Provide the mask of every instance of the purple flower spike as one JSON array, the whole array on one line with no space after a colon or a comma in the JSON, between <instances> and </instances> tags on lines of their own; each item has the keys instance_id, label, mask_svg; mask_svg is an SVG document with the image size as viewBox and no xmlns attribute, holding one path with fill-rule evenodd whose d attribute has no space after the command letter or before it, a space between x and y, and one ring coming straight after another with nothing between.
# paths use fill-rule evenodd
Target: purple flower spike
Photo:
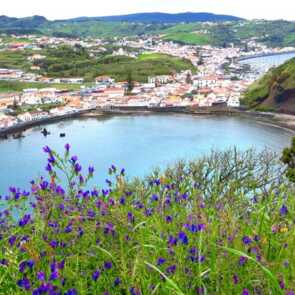
<instances>
[{"instance_id":1,"label":"purple flower spike","mask_svg":"<svg viewBox=\"0 0 295 295\"><path fill-rule=\"evenodd\" d=\"M80 173L82 169L82 166L78 163L77 162L74 166L75 171L78 175L79 171Z\"/></svg>"},{"instance_id":2,"label":"purple flower spike","mask_svg":"<svg viewBox=\"0 0 295 295\"><path fill-rule=\"evenodd\" d=\"M78 293L76 289L72 288L73 289L69 289L65 294L66 295L77 295Z\"/></svg>"},{"instance_id":3,"label":"purple flower spike","mask_svg":"<svg viewBox=\"0 0 295 295\"><path fill-rule=\"evenodd\" d=\"M22 278L24 279L18 280L17 285L22 288L26 290L29 290L31 286L30 282L26 277Z\"/></svg>"},{"instance_id":4,"label":"purple flower spike","mask_svg":"<svg viewBox=\"0 0 295 295\"><path fill-rule=\"evenodd\" d=\"M162 257L158 258L157 264L158 266L163 265L166 261L166 259Z\"/></svg>"},{"instance_id":5,"label":"purple flower spike","mask_svg":"<svg viewBox=\"0 0 295 295\"><path fill-rule=\"evenodd\" d=\"M250 245L248 244L252 243L252 239L250 237L246 236L245 235L242 239L242 240L245 245Z\"/></svg>"},{"instance_id":6,"label":"purple flower spike","mask_svg":"<svg viewBox=\"0 0 295 295\"><path fill-rule=\"evenodd\" d=\"M66 143L68 144L65 144L65 149L67 153L69 152L70 148L70 144Z\"/></svg>"},{"instance_id":7,"label":"purple flower spike","mask_svg":"<svg viewBox=\"0 0 295 295\"><path fill-rule=\"evenodd\" d=\"M280 215L283 216L287 215L288 213L288 209L286 205L282 205L282 207L280 209Z\"/></svg>"},{"instance_id":8,"label":"purple flower spike","mask_svg":"<svg viewBox=\"0 0 295 295\"><path fill-rule=\"evenodd\" d=\"M45 281L45 273L41 271L42 272L38 272L37 275L37 279L40 281Z\"/></svg>"},{"instance_id":9,"label":"purple flower spike","mask_svg":"<svg viewBox=\"0 0 295 295\"><path fill-rule=\"evenodd\" d=\"M111 269L112 267L112 262L110 261L106 261L104 264L104 268L107 270Z\"/></svg>"},{"instance_id":10,"label":"purple flower spike","mask_svg":"<svg viewBox=\"0 0 295 295\"><path fill-rule=\"evenodd\" d=\"M43 147L43 151L46 153L50 154L52 152L50 148L48 146L44 146L46 147Z\"/></svg>"},{"instance_id":11,"label":"purple flower spike","mask_svg":"<svg viewBox=\"0 0 295 295\"><path fill-rule=\"evenodd\" d=\"M93 175L94 171L95 170L93 166L89 166L88 171L89 175Z\"/></svg>"},{"instance_id":12,"label":"purple flower spike","mask_svg":"<svg viewBox=\"0 0 295 295\"><path fill-rule=\"evenodd\" d=\"M93 281L97 281L100 276L100 272L101 271L97 270L92 274L92 279Z\"/></svg>"},{"instance_id":13,"label":"purple flower spike","mask_svg":"<svg viewBox=\"0 0 295 295\"><path fill-rule=\"evenodd\" d=\"M242 294L243 295L250 295L250 293L248 289L243 289Z\"/></svg>"}]
</instances>

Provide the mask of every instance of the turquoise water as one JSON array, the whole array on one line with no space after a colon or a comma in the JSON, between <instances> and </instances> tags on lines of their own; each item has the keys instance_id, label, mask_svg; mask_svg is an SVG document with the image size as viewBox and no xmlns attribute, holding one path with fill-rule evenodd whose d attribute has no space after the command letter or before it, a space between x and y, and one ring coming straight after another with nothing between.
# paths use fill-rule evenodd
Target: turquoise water
<instances>
[{"instance_id":1,"label":"turquoise water","mask_svg":"<svg viewBox=\"0 0 295 295\"><path fill-rule=\"evenodd\" d=\"M172 164L181 159L192 159L197 158L215 149L223 150L235 146L242 150L254 147L259 150L267 147L274 151L279 152L291 142L292 133L282 129L262 124L249 119L243 119L235 117L199 117L187 115L149 115L145 116L123 116L100 119L78 119L61 122L45 126L52 134L46 138L40 133L41 127L31 129L25 132L25 137L20 139L12 139L0 141L0 194L5 193L10 185L16 185L22 188L27 188L30 180L41 175L45 175L44 168L46 161L46 157L42 150L43 146L47 145L59 151L63 151L64 144L68 142L72 145L72 150L79 158L85 168L90 164L96 167L96 183L103 183L111 164L126 168L127 177L140 176L146 176L154 167L163 167ZM66 138L59 138L59 132L66 132Z\"/></svg>"}]
</instances>

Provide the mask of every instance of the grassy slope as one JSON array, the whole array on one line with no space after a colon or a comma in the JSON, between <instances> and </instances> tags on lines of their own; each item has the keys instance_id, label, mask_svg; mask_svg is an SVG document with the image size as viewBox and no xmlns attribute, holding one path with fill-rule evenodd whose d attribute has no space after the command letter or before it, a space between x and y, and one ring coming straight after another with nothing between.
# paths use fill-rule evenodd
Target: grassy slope
<instances>
[{"instance_id":1,"label":"grassy slope","mask_svg":"<svg viewBox=\"0 0 295 295\"><path fill-rule=\"evenodd\" d=\"M137 59L124 56L113 57L113 56L100 55L94 58L90 57L86 51L80 49L75 51L68 47L63 47L58 49L45 49L40 53L45 55L46 59L36 62L37 65L41 67L41 74L51 77L83 77L88 81L93 81L96 76L101 75L110 75L119 81L123 81L127 79L127 73L132 72L133 78L137 81L147 81L148 76L169 74L183 70L189 69L194 70L194 68L190 61L184 60L179 58L161 54L153 55L142 55ZM31 53L24 51L20 52L0 52L0 67L7 68L18 68L28 70L32 64L27 61L27 58Z\"/></svg>"},{"instance_id":2,"label":"grassy slope","mask_svg":"<svg viewBox=\"0 0 295 295\"><path fill-rule=\"evenodd\" d=\"M199 45L203 45L210 44L211 42L210 38L207 34L191 33L180 32L178 33L172 33L165 35L164 40L172 41L185 44Z\"/></svg>"},{"instance_id":3,"label":"grassy slope","mask_svg":"<svg viewBox=\"0 0 295 295\"><path fill-rule=\"evenodd\" d=\"M254 82L249 88L245 95L245 103L250 106L256 106L265 103L267 99L271 97L274 99L273 104L269 101L269 106L275 108L286 101L289 98L284 96L285 93L295 91L295 57L289 61L275 69L271 70L263 77L258 81Z\"/></svg>"},{"instance_id":4,"label":"grassy slope","mask_svg":"<svg viewBox=\"0 0 295 295\"><path fill-rule=\"evenodd\" d=\"M0 93L16 92L20 92L24 89L33 88L39 88L37 89L44 88L55 88L63 90L76 90L80 89L80 85L74 84L57 84L37 83L26 82L12 81L0 81Z\"/></svg>"}]
</instances>

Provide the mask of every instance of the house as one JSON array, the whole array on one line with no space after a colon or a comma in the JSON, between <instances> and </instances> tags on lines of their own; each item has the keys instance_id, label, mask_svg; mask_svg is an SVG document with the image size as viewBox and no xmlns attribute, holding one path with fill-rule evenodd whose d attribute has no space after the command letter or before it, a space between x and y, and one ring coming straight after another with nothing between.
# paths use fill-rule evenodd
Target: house
<instances>
[{"instance_id":1,"label":"house","mask_svg":"<svg viewBox=\"0 0 295 295\"><path fill-rule=\"evenodd\" d=\"M35 121L47 118L49 117L49 114L47 112L43 112L41 111L39 112L35 112L31 113L32 119L34 121Z\"/></svg>"},{"instance_id":2,"label":"house","mask_svg":"<svg viewBox=\"0 0 295 295\"><path fill-rule=\"evenodd\" d=\"M47 57L39 54L35 54L32 56L28 57L28 60L31 61L35 61L42 60L46 58Z\"/></svg>"},{"instance_id":3,"label":"house","mask_svg":"<svg viewBox=\"0 0 295 295\"><path fill-rule=\"evenodd\" d=\"M17 119L22 122L27 122L32 121L32 117L31 113L27 112L24 113L17 116Z\"/></svg>"},{"instance_id":4,"label":"house","mask_svg":"<svg viewBox=\"0 0 295 295\"><path fill-rule=\"evenodd\" d=\"M17 125L17 121L15 117L9 116L2 114L0 114L0 129L4 129L9 128L15 125L16 123Z\"/></svg>"},{"instance_id":5,"label":"house","mask_svg":"<svg viewBox=\"0 0 295 295\"><path fill-rule=\"evenodd\" d=\"M233 108L238 107L236 108L240 107L240 101L238 97L233 97L235 96L231 97L230 97L227 102L227 106L230 107L235 107Z\"/></svg>"},{"instance_id":6,"label":"house","mask_svg":"<svg viewBox=\"0 0 295 295\"><path fill-rule=\"evenodd\" d=\"M149 77L148 79L148 83L151 84L151 83L154 84L166 84L172 81L173 80L171 76L167 75L159 75L161 76Z\"/></svg>"},{"instance_id":7,"label":"house","mask_svg":"<svg viewBox=\"0 0 295 295\"><path fill-rule=\"evenodd\" d=\"M96 85L97 84L111 84L115 82L115 80L108 76L99 76L95 78Z\"/></svg>"}]
</instances>

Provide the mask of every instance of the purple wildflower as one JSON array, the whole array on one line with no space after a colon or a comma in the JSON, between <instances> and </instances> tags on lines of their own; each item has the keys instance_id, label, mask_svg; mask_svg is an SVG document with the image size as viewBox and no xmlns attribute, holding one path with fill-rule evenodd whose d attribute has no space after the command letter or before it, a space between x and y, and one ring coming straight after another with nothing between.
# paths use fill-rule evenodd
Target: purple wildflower
<instances>
[{"instance_id":1,"label":"purple wildflower","mask_svg":"<svg viewBox=\"0 0 295 295\"><path fill-rule=\"evenodd\" d=\"M89 166L88 168L88 172L91 177L94 173L94 169L95 170L93 166Z\"/></svg>"},{"instance_id":2,"label":"purple wildflower","mask_svg":"<svg viewBox=\"0 0 295 295\"><path fill-rule=\"evenodd\" d=\"M165 220L166 218L166 223L171 223L173 220L172 216L166 216Z\"/></svg>"},{"instance_id":3,"label":"purple wildflower","mask_svg":"<svg viewBox=\"0 0 295 295\"><path fill-rule=\"evenodd\" d=\"M163 265L166 261L166 259L162 257L160 257L159 259L158 257L157 264L158 266Z\"/></svg>"},{"instance_id":4,"label":"purple wildflower","mask_svg":"<svg viewBox=\"0 0 295 295\"><path fill-rule=\"evenodd\" d=\"M250 295L250 294L249 290L245 288L244 290L243 288L242 295Z\"/></svg>"},{"instance_id":5,"label":"purple wildflower","mask_svg":"<svg viewBox=\"0 0 295 295\"><path fill-rule=\"evenodd\" d=\"M284 203L280 209L280 215L283 216L287 215L288 213L288 209L286 205Z\"/></svg>"},{"instance_id":6,"label":"purple wildflower","mask_svg":"<svg viewBox=\"0 0 295 295\"><path fill-rule=\"evenodd\" d=\"M52 172L52 167L50 163L48 163L45 169L47 172Z\"/></svg>"},{"instance_id":7,"label":"purple wildflower","mask_svg":"<svg viewBox=\"0 0 295 295\"><path fill-rule=\"evenodd\" d=\"M78 158L77 156L72 156L71 159L72 163L75 164L77 162Z\"/></svg>"},{"instance_id":8,"label":"purple wildflower","mask_svg":"<svg viewBox=\"0 0 295 295\"><path fill-rule=\"evenodd\" d=\"M52 152L50 148L48 146L44 146L46 147L43 147L43 151L46 153L50 154Z\"/></svg>"},{"instance_id":9,"label":"purple wildflower","mask_svg":"<svg viewBox=\"0 0 295 295\"><path fill-rule=\"evenodd\" d=\"M250 237L246 236L245 235L242 239L242 240L245 245L250 245L248 244L252 243L252 239Z\"/></svg>"},{"instance_id":10,"label":"purple wildflower","mask_svg":"<svg viewBox=\"0 0 295 295\"><path fill-rule=\"evenodd\" d=\"M31 221L31 216L30 214L26 214L26 216L25 214L21 220L19 220L19 226L23 227L24 226L29 223L30 219Z\"/></svg>"},{"instance_id":11,"label":"purple wildflower","mask_svg":"<svg viewBox=\"0 0 295 295\"><path fill-rule=\"evenodd\" d=\"M75 288L71 288L73 289L69 289L67 292L66 291L64 295L77 295L78 293L76 289Z\"/></svg>"},{"instance_id":12,"label":"purple wildflower","mask_svg":"<svg viewBox=\"0 0 295 295\"><path fill-rule=\"evenodd\" d=\"M239 282L239 279L237 274L234 274L233 277L233 282L236 286Z\"/></svg>"},{"instance_id":13,"label":"purple wildflower","mask_svg":"<svg viewBox=\"0 0 295 295\"><path fill-rule=\"evenodd\" d=\"M79 172L81 172L82 168L82 167L79 163L75 163L74 168L77 175Z\"/></svg>"},{"instance_id":14,"label":"purple wildflower","mask_svg":"<svg viewBox=\"0 0 295 295\"><path fill-rule=\"evenodd\" d=\"M104 268L107 270L111 269L112 267L112 262L110 261L106 261L104 264Z\"/></svg>"},{"instance_id":15,"label":"purple wildflower","mask_svg":"<svg viewBox=\"0 0 295 295\"><path fill-rule=\"evenodd\" d=\"M118 276L114 281L114 286L117 286L121 284L121 280Z\"/></svg>"},{"instance_id":16,"label":"purple wildflower","mask_svg":"<svg viewBox=\"0 0 295 295\"><path fill-rule=\"evenodd\" d=\"M16 240L17 239L15 235L13 235L9 237L8 241L11 247L12 246L15 244Z\"/></svg>"},{"instance_id":17,"label":"purple wildflower","mask_svg":"<svg viewBox=\"0 0 295 295\"><path fill-rule=\"evenodd\" d=\"M169 274L174 274L176 270L176 265L172 265L166 268L166 272Z\"/></svg>"},{"instance_id":18,"label":"purple wildflower","mask_svg":"<svg viewBox=\"0 0 295 295\"><path fill-rule=\"evenodd\" d=\"M65 145L65 149L67 153L69 152L70 148L70 144L68 143L66 144Z\"/></svg>"},{"instance_id":19,"label":"purple wildflower","mask_svg":"<svg viewBox=\"0 0 295 295\"><path fill-rule=\"evenodd\" d=\"M40 281L45 281L45 273L41 271L37 273L37 279Z\"/></svg>"},{"instance_id":20,"label":"purple wildflower","mask_svg":"<svg viewBox=\"0 0 295 295\"><path fill-rule=\"evenodd\" d=\"M179 232L178 236L179 240L183 243L181 244L187 245L188 243L188 239L187 235L183 232Z\"/></svg>"},{"instance_id":21,"label":"purple wildflower","mask_svg":"<svg viewBox=\"0 0 295 295\"><path fill-rule=\"evenodd\" d=\"M239 265L242 266L247 262L247 258L244 256L240 256L239 261Z\"/></svg>"},{"instance_id":22,"label":"purple wildflower","mask_svg":"<svg viewBox=\"0 0 295 295\"><path fill-rule=\"evenodd\" d=\"M93 272L92 277L93 281L97 281L100 276L100 271L99 270L95 270L97 271Z\"/></svg>"},{"instance_id":23,"label":"purple wildflower","mask_svg":"<svg viewBox=\"0 0 295 295\"><path fill-rule=\"evenodd\" d=\"M22 288L26 290L29 290L31 286L29 279L28 280L25 276L23 279L18 280L17 285Z\"/></svg>"}]
</instances>

